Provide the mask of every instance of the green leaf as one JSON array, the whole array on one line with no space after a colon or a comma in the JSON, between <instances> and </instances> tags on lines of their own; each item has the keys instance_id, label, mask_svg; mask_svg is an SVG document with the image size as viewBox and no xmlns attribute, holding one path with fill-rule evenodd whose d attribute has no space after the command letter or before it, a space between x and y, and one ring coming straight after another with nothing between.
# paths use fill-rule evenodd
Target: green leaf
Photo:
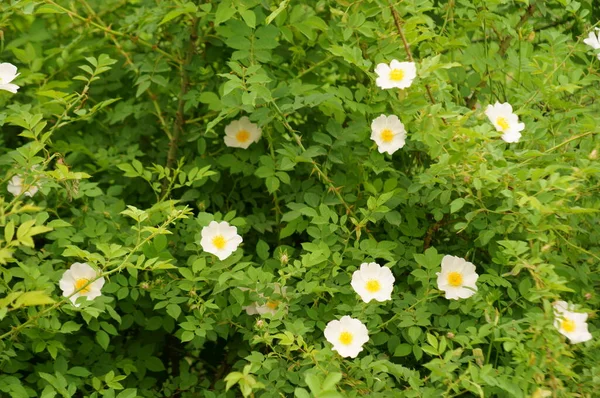
<instances>
[{"instance_id":1,"label":"green leaf","mask_svg":"<svg viewBox=\"0 0 600 398\"><path fill-rule=\"evenodd\" d=\"M110 340L109 336L106 332L102 331L98 331L96 334L96 340L101 347L106 351L108 347Z\"/></svg>"},{"instance_id":2,"label":"green leaf","mask_svg":"<svg viewBox=\"0 0 600 398\"><path fill-rule=\"evenodd\" d=\"M327 375L321 386L322 391L323 390L329 390L334 389L337 384L342 378L342 374L338 372L332 372Z\"/></svg>"},{"instance_id":3,"label":"green leaf","mask_svg":"<svg viewBox=\"0 0 600 398\"><path fill-rule=\"evenodd\" d=\"M413 326L408 329L408 334L412 342L417 342L418 339L422 332L420 327L415 326Z\"/></svg>"},{"instance_id":4,"label":"green leaf","mask_svg":"<svg viewBox=\"0 0 600 398\"><path fill-rule=\"evenodd\" d=\"M233 8L231 0L222 0L219 4L215 14L215 18L214 22L215 26L217 26L222 23L228 21L237 11Z\"/></svg>"},{"instance_id":5,"label":"green leaf","mask_svg":"<svg viewBox=\"0 0 600 398\"><path fill-rule=\"evenodd\" d=\"M437 350L438 346L438 342L436 338L436 337L429 333L427 333L426 336L426 338L429 344Z\"/></svg>"},{"instance_id":6,"label":"green leaf","mask_svg":"<svg viewBox=\"0 0 600 398\"><path fill-rule=\"evenodd\" d=\"M312 373L307 373L304 379L310 390L313 394L317 394L321 389L321 382L320 378L316 375Z\"/></svg>"},{"instance_id":7,"label":"green leaf","mask_svg":"<svg viewBox=\"0 0 600 398\"><path fill-rule=\"evenodd\" d=\"M243 19L247 26L253 29L255 28L256 24L256 17L255 13L251 10L241 10L240 13Z\"/></svg>"},{"instance_id":8,"label":"green leaf","mask_svg":"<svg viewBox=\"0 0 600 398\"><path fill-rule=\"evenodd\" d=\"M22 294L17 298L13 305L16 309L23 306L28 306L43 305L54 304L55 302L46 292L42 291L30 291Z\"/></svg>"},{"instance_id":9,"label":"green leaf","mask_svg":"<svg viewBox=\"0 0 600 398\"><path fill-rule=\"evenodd\" d=\"M166 310L169 315L176 320L178 319L181 313L181 308L176 304L169 304L168 306L167 304Z\"/></svg>"},{"instance_id":10,"label":"green leaf","mask_svg":"<svg viewBox=\"0 0 600 398\"><path fill-rule=\"evenodd\" d=\"M11 242L14 235L15 227L14 222L11 220L6 224L4 232L4 235L6 243L10 243Z\"/></svg>"},{"instance_id":11,"label":"green leaf","mask_svg":"<svg viewBox=\"0 0 600 398\"><path fill-rule=\"evenodd\" d=\"M81 325L76 323L73 321L66 321L62 326L60 330L61 333L71 333L80 330L81 326Z\"/></svg>"},{"instance_id":12,"label":"green leaf","mask_svg":"<svg viewBox=\"0 0 600 398\"><path fill-rule=\"evenodd\" d=\"M160 372L165 370L165 368L161 360L154 356L153 356L146 358L144 361L144 363L148 369L149 370L155 372Z\"/></svg>"},{"instance_id":13,"label":"green leaf","mask_svg":"<svg viewBox=\"0 0 600 398\"><path fill-rule=\"evenodd\" d=\"M137 389L135 388L127 388L119 393L116 398L135 398L138 396Z\"/></svg>"},{"instance_id":14,"label":"green leaf","mask_svg":"<svg viewBox=\"0 0 600 398\"><path fill-rule=\"evenodd\" d=\"M265 182L269 193L273 193L278 190L280 186L280 182L278 178L274 176L271 176L266 178Z\"/></svg>"},{"instance_id":15,"label":"green leaf","mask_svg":"<svg viewBox=\"0 0 600 398\"><path fill-rule=\"evenodd\" d=\"M409 344L399 344L396 348L394 352L393 356L400 357L408 356L408 355L412 353L412 346Z\"/></svg>"},{"instance_id":16,"label":"green leaf","mask_svg":"<svg viewBox=\"0 0 600 398\"><path fill-rule=\"evenodd\" d=\"M269 258L270 254L269 253L269 246L266 242L261 239L262 240L259 240L257 244L256 249L257 254L261 260L265 260Z\"/></svg>"},{"instance_id":17,"label":"green leaf","mask_svg":"<svg viewBox=\"0 0 600 398\"><path fill-rule=\"evenodd\" d=\"M452 201L450 205L451 213L454 213L458 211L464 206L465 202L463 198L458 198L453 201Z\"/></svg>"},{"instance_id":18,"label":"green leaf","mask_svg":"<svg viewBox=\"0 0 600 398\"><path fill-rule=\"evenodd\" d=\"M311 398L311 397L310 393L303 388L301 388L297 387L294 391L294 394L295 398Z\"/></svg>"},{"instance_id":19,"label":"green leaf","mask_svg":"<svg viewBox=\"0 0 600 398\"><path fill-rule=\"evenodd\" d=\"M92 374L91 373L91 372L85 368L77 366L75 367L73 367L68 370L67 373L75 376L82 377L82 378L87 377Z\"/></svg>"},{"instance_id":20,"label":"green leaf","mask_svg":"<svg viewBox=\"0 0 600 398\"><path fill-rule=\"evenodd\" d=\"M244 378L244 374L240 372L231 372L223 379L226 383L226 391L228 391L233 385L237 384L240 380Z\"/></svg>"}]
</instances>

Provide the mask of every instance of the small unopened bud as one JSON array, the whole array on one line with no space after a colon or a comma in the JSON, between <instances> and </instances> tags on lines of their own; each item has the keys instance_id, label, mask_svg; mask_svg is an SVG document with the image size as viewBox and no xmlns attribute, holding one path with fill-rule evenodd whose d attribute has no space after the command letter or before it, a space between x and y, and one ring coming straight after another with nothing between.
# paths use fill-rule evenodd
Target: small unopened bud
<instances>
[{"instance_id":1,"label":"small unopened bud","mask_svg":"<svg viewBox=\"0 0 600 398\"><path fill-rule=\"evenodd\" d=\"M453 339L455 336L455 334L451 332L448 332L446 335L447 338L449 339Z\"/></svg>"},{"instance_id":2,"label":"small unopened bud","mask_svg":"<svg viewBox=\"0 0 600 398\"><path fill-rule=\"evenodd\" d=\"M264 320L260 319L259 318L256 322L256 327L260 329L263 328L265 323Z\"/></svg>"},{"instance_id":3,"label":"small unopened bud","mask_svg":"<svg viewBox=\"0 0 600 398\"><path fill-rule=\"evenodd\" d=\"M283 264L287 264L289 260L289 256L288 256L287 252L282 252L280 255L280 262Z\"/></svg>"},{"instance_id":4,"label":"small unopened bud","mask_svg":"<svg viewBox=\"0 0 600 398\"><path fill-rule=\"evenodd\" d=\"M599 150L595 149L593 150L592 150L588 156L588 157L590 160L594 160L598 158L598 151Z\"/></svg>"},{"instance_id":5,"label":"small unopened bud","mask_svg":"<svg viewBox=\"0 0 600 398\"><path fill-rule=\"evenodd\" d=\"M139 286L140 286L141 289L147 290L151 287L150 286L148 282L141 282Z\"/></svg>"},{"instance_id":6,"label":"small unopened bud","mask_svg":"<svg viewBox=\"0 0 600 398\"><path fill-rule=\"evenodd\" d=\"M197 293L195 289L191 289L193 290L190 290L189 295L193 297L197 296Z\"/></svg>"},{"instance_id":7,"label":"small unopened bud","mask_svg":"<svg viewBox=\"0 0 600 398\"><path fill-rule=\"evenodd\" d=\"M485 357L484 358L483 352L480 348L477 348L473 349L473 355L477 364L480 366L483 366Z\"/></svg>"},{"instance_id":8,"label":"small unopened bud","mask_svg":"<svg viewBox=\"0 0 600 398\"><path fill-rule=\"evenodd\" d=\"M585 294L584 297L586 300L590 300L592 297L592 293L589 292Z\"/></svg>"}]
</instances>

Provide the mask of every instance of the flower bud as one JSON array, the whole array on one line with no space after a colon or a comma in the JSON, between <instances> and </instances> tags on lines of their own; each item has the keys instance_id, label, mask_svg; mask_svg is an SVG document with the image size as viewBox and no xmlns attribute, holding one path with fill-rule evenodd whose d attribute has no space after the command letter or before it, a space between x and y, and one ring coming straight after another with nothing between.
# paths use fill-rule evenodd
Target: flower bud
<instances>
[{"instance_id":1,"label":"flower bud","mask_svg":"<svg viewBox=\"0 0 600 398\"><path fill-rule=\"evenodd\" d=\"M283 251L285 252L281 252L280 257L280 262L285 265L286 264L289 262L289 257L287 253L287 252Z\"/></svg>"}]
</instances>

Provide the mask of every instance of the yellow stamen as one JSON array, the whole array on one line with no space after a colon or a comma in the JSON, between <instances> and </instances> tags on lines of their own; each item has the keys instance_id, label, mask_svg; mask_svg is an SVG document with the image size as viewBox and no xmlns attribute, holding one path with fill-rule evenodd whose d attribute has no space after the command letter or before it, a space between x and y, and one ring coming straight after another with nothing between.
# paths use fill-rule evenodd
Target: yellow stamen
<instances>
[{"instance_id":1,"label":"yellow stamen","mask_svg":"<svg viewBox=\"0 0 600 398\"><path fill-rule=\"evenodd\" d=\"M385 129L381 131L380 136L382 141L386 143L388 143L392 141L394 137L394 133L389 129Z\"/></svg>"},{"instance_id":2,"label":"yellow stamen","mask_svg":"<svg viewBox=\"0 0 600 398\"><path fill-rule=\"evenodd\" d=\"M498 117L496 121L496 124L501 127L502 130L504 131L508 129L509 128L509 124L505 117Z\"/></svg>"},{"instance_id":3,"label":"yellow stamen","mask_svg":"<svg viewBox=\"0 0 600 398\"><path fill-rule=\"evenodd\" d=\"M80 294L89 293L91 289L91 285L89 285L82 289L81 288L87 284L88 284L89 280L90 279L80 278L82 279L77 279L75 282L75 290Z\"/></svg>"},{"instance_id":4,"label":"yellow stamen","mask_svg":"<svg viewBox=\"0 0 600 398\"><path fill-rule=\"evenodd\" d=\"M244 130L241 130L237 132L236 137L237 141L241 143L244 143L248 141L250 137L250 133L248 131Z\"/></svg>"},{"instance_id":5,"label":"yellow stamen","mask_svg":"<svg viewBox=\"0 0 600 398\"><path fill-rule=\"evenodd\" d=\"M404 71L400 69L393 69L392 71L391 69L389 76L390 80L398 82L402 80L404 77Z\"/></svg>"},{"instance_id":6,"label":"yellow stamen","mask_svg":"<svg viewBox=\"0 0 600 398\"><path fill-rule=\"evenodd\" d=\"M372 279L366 282L365 288L368 292L373 293L374 293L378 292L381 288L379 281Z\"/></svg>"},{"instance_id":7,"label":"yellow stamen","mask_svg":"<svg viewBox=\"0 0 600 398\"><path fill-rule=\"evenodd\" d=\"M269 308L273 310L276 310L279 304L279 301L267 301L267 303L265 305Z\"/></svg>"},{"instance_id":8,"label":"yellow stamen","mask_svg":"<svg viewBox=\"0 0 600 398\"><path fill-rule=\"evenodd\" d=\"M342 344L346 345L350 345L351 344L353 340L353 336L352 333L345 331L341 333L339 337L339 342Z\"/></svg>"},{"instance_id":9,"label":"yellow stamen","mask_svg":"<svg viewBox=\"0 0 600 398\"><path fill-rule=\"evenodd\" d=\"M447 277L448 284L454 287L458 287L462 285L463 281L463 277L461 273L457 272L450 272Z\"/></svg>"},{"instance_id":10,"label":"yellow stamen","mask_svg":"<svg viewBox=\"0 0 600 398\"><path fill-rule=\"evenodd\" d=\"M574 321L570 319L566 318L564 318L561 322L561 327L565 332L570 333L575 331L576 327L576 325Z\"/></svg>"},{"instance_id":11,"label":"yellow stamen","mask_svg":"<svg viewBox=\"0 0 600 398\"><path fill-rule=\"evenodd\" d=\"M226 244L226 242L225 238L221 235L218 235L213 238L212 242L215 247L220 250L224 248Z\"/></svg>"}]
</instances>

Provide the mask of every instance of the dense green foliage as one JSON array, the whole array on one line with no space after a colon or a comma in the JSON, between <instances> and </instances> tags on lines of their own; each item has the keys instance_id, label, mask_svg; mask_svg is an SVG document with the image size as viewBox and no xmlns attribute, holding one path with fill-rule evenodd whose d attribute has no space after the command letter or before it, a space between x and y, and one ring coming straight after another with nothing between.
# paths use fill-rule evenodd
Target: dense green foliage
<instances>
[{"instance_id":1,"label":"dense green foliage","mask_svg":"<svg viewBox=\"0 0 600 398\"><path fill-rule=\"evenodd\" d=\"M427 0L412 1L288 0L193 1L175 0L5 0L0 3L0 61L18 66L18 94L0 91L0 192L0 395L15 397L235 397L383 397L498 396L502 397L595 396L600 388L600 324L599 133L600 60L582 41L600 18L591 1ZM478 267L478 292L467 300L446 300L435 281L444 254L466 258ZM107 278L100 297L75 307L62 294L58 282L73 262L87 262ZM349 284L360 263L373 261L391 268L396 280L391 301L363 303ZM367 325L370 339L356 359L340 357L322 335L327 322L351 314ZM587 314L592 341L572 345L555 329L552 302L563 299ZM200 247L201 230L215 219L236 226L244 244L223 262ZM406 145L392 155L379 153L371 137L371 121L381 114L397 115L407 128ZM484 107L497 101L510 103L525 126L520 143L505 143L484 114ZM381 90L375 83L375 65L414 58L419 75L408 89ZM223 141L225 126L245 115L262 128L262 139L247 149L227 147ZM17 174L41 188L33 197L10 195L6 185ZM276 314L248 315L243 308L270 298L279 302Z\"/></svg>"}]
</instances>

